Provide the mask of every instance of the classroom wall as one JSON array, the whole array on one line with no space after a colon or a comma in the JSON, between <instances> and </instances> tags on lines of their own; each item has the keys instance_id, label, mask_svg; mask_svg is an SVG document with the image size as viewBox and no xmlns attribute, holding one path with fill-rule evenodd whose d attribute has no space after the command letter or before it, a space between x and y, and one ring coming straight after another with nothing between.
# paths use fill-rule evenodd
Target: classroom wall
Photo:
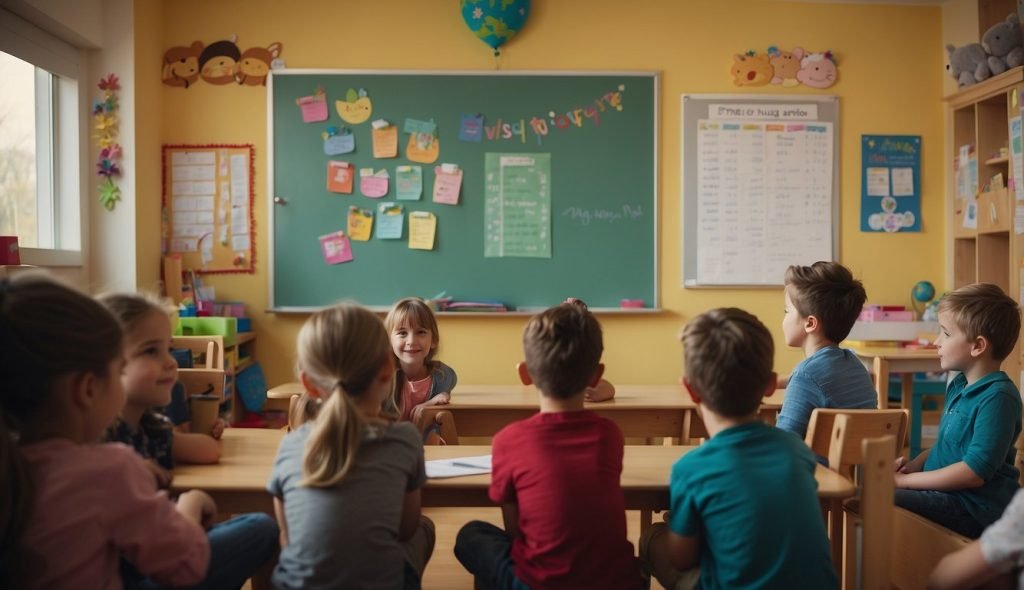
<instances>
[{"instance_id":1,"label":"classroom wall","mask_svg":"<svg viewBox=\"0 0 1024 590\"><path fill-rule=\"evenodd\" d=\"M864 281L872 302L907 304L913 283L925 279L945 286L944 257L942 57L941 7L925 6L724 0L649 0L626 3L610 0L535 0L527 27L503 50L502 69L657 70L661 71L660 276L662 314L652 317L602 317L608 378L618 383L673 383L682 371L678 331L689 318L711 307L729 305L747 308L769 325L777 341L777 370L787 373L802 355L783 346L780 324L783 316L782 289L746 290L731 289L687 290L680 287L680 95L684 93L778 93L774 87L739 91L728 76L733 54L773 45L835 50L839 61L840 83L827 91L792 90L786 92L841 95L840 258ZM238 36L240 46L281 41L289 68L493 69L496 65L489 49L467 31L455 1L383 0L374 2L310 0L301 4L255 0L180 0L162 3L162 39L165 47ZM254 143L256 151L256 274L210 277L220 299L244 299L252 313L257 334L257 354L272 385L292 379L295 336L305 316L267 314L267 182L266 94L263 89L199 84L187 90L162 86L160 106L146 105L147 114L160 121L160 140L165 143ZM922 233L890 235L860 233L860 134L918 134L923 136ZM520 336L524 318L445 318L441 322L441 358L456 368L463 383L506 383L514 380L513 364L520 359ZM138 219L139 268L158 268L159 217L148 213ZM136 83L148 86L159 73L158 63L148 49L145 59L137 53ZM140 184L154 185L151 175L160 173L150 162L139 167Z\"/></svg>"}]
</instances>

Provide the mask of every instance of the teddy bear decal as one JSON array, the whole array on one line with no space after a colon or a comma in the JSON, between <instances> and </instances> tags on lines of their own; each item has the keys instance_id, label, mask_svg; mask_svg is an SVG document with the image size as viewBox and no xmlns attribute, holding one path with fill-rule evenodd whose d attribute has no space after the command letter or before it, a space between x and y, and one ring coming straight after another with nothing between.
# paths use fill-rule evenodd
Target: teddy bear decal
<instances>
[{"instance_id":1,"label":"teddy bear decal","mask_svg":"<svg viewBox=\"0 0 1024 590\"><path fill-rule=\"evenodd\" d=\"M808 52L799 47L786 52L772 45L764 54L758 54L754 51L734 55L731 71L734 84L738 86L762 86L770 84L788 88L803 85L815 88L828 88L836 82L838 73L835 57L831 51L817 52Z\"/></svg>"},{"instance_id":2,"label":"teddy bear decal","mask_svg":"<svg viewBox=\"0 0 1024 590\"><path fill-rule=\"evenodd\" d=\"M235 84L249 86L265 86L270 70L285 67L281 56L283 45L278 41L263 47L251 47L241 51L234 37L227 40L219 40L207 45L200 41L195 41L189 46L177 46L169 48L164 54L162 68L162 80L165 85L187 89L201 80L209 84L220 85Z\"/></svg>"}]
</instances>

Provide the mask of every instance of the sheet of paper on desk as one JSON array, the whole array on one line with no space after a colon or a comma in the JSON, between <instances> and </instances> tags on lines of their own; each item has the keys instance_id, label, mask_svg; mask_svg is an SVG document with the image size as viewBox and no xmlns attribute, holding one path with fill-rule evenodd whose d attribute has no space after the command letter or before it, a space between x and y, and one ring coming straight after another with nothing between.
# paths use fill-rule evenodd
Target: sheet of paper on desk
<instances>
[{"instance_id":1,"label":"sheet of paper on desk","mask_svg":"<svg viewBox=\"0 0 1024 590\"><path fill-rule=\"evenodd\" d=\"M480 456L433 460L425 462L427 478L446 478L491 473L491 455Z\"/></svg>"}]
</instances>

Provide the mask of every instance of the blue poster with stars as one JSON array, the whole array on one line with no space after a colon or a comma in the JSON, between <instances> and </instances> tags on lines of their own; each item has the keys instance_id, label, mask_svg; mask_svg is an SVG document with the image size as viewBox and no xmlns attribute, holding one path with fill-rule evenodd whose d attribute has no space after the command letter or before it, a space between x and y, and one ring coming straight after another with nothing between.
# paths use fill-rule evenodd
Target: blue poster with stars
<instances>
[{"instance_id":1,"label":"blue poster with stars","mask_svg":"<svg viewBox=\"0 0 1024 590\"><path fill-rule=\"evenodd\" d=\"M920 202L921 198L920 161L921 137L902 135L862 135L862 187L861 232L921 232Z\"/></svg>"}]
</instances>

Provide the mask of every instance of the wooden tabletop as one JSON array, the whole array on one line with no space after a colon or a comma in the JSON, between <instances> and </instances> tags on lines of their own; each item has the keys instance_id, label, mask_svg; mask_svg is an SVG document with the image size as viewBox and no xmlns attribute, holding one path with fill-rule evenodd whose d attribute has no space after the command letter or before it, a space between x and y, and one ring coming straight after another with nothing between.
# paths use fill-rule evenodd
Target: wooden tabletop
<instances>
[{"instance_id":1,"label":"wooden tabletop","mask_svg":"<svg viewBox=\"0 0 1024 590\"><path fill-rule=\"evenodd\" d=\"M873 347L858 347L849 349L860 357L880 358L890 360L938 360L937 348L895 348Z\"/></svg>"}]
</instances>

